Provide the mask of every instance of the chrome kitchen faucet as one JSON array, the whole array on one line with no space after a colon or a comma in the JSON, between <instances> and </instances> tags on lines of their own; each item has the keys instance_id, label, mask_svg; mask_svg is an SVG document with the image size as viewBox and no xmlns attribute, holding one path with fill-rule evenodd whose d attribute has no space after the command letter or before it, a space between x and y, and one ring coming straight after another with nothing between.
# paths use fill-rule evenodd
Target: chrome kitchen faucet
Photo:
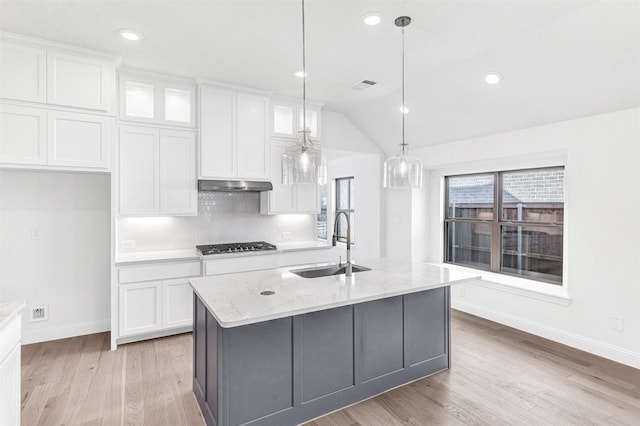
<instances>
[{"instance_id":1,"label":"chrome kitchen faucet","mask_svg":"<svg viewBox=\"0 0 640 426\"><path fill-rule=\"evenodd\" d=\"M345 276L352 276L351 251L351 234L350 221L348 213L346 210L337 210L334 219L334 229L332 239L332 246L336 246L337 240L339 238L344 238L346 237L337 234L338 218L340 214L344 214L347 223L346 238L346 263L347 261Z\"/></svg>"}]
</instances>

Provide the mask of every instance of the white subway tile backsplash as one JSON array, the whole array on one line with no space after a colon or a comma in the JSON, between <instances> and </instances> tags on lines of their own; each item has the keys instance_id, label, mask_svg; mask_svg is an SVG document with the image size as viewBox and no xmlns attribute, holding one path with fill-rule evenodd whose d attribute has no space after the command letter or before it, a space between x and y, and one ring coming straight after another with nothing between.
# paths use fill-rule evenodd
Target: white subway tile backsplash
<instances>
[{"instance_id":1,"label":"white subway tile backsplash","mask_svg":"<svg viewBox=\"0 0 640 426\"><path fill-rule=\"evenodd\" d=\"M262 215L259 211L259 192L237 193L210 192L199 192L198 217L154 217L122 218L118 219L117 233L118 241L135 240L135 249L125 249L119 247L120 253L174 249L193 248L199 244L220 243L263 240L275 244L282 242L282 233L289 233L290 238L287 242L315 240L315 215Z\"/></svg>"}]
</instances>

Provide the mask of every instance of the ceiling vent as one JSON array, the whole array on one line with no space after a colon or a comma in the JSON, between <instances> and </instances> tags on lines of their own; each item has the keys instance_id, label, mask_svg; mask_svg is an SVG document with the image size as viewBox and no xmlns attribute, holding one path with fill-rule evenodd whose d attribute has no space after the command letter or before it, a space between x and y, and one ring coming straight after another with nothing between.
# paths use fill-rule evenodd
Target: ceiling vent
<instances>
[{"instance_id":1,"label":"ceiling vent","mask_svg":"<svg viewBox=\"0 0 640 426\"><path fill-rule=\"evenodd\" d=\"M351 89L357 91L362 91L372 87L378 83L376 82L371 80L367 80L365 79L360 81L359 81L348 86Z\"/></svg>"}]
</instances>

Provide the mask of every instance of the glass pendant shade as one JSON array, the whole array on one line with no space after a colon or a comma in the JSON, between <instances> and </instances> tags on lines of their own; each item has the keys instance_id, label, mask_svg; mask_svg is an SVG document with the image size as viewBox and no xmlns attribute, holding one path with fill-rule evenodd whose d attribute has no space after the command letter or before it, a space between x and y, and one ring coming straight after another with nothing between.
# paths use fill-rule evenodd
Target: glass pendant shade
<instances>
[{"instance_id":1,"label":"glass pendant shade","mask_svg":"<svg viewBox=\"0 0 640 426\"><path fill-rule=\"evenodd\" d=\"M297 144L284 150L282 154L281 161L282 184L286 185L303 184L323 184L326 180L326 161L323 157L321 150L315 147L309 138L310 131L306 124L307 120L306 97L306 74L305 21L305 5L304 0L302 0L302 70L301 74L302 80L302 108L301 112L302 130L299 132L300 138Z\"/></svg>"},{"instance_id":2,"label":"glass pendant shade","mask_svg":"<svg viewBox=\"0 0 640 426\"><path fill-rule=\"evenodd\" d=\"M385 160L383 170L383 187L392 189L397 188L422 188L422 164L419 158L405 155L401 154L392 156Z\"/></svg>"},{"instance_id":3,"label":"glass pendant shade","mask_svg":"<svg viewBox=\"0 0 640 426\"><path fill-rule=\"evenodd\" d=\"M402 101L400 109L402 116L402 136L401 151L399 155L394 155L385 160L383 168L383 187L392 189L409 188L422 188L422 164L419 158L406 155L406 148L408 145L405 139L405 116L409 111L405 104L405 71L404 58L405 54L404 43L404 28L411 23L411 18L407 16L401 16L395 19L395 25L401 28L402 36Z\"/></svg>"},{"instance_id":4,"label":"glass pendant shade","mask_svg":"<svg viewBox=\"0 0 640 426\"><path fill-rule=\"evenodd\" d=\"M303 132L303 140L297 144L288 148L283 151L281 160L282 168L282 182L285 185L318 183L324 172L322 168L322 160L321 151L313 146L313 143L307 139L307 135L308 131Z\"/></svg>"}]
</instances>

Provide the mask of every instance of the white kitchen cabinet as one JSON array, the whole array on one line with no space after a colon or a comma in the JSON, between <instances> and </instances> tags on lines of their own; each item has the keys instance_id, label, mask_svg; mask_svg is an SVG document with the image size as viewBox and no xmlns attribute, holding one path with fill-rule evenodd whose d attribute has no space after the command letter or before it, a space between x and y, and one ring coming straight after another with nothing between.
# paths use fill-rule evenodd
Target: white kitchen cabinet
<instances>
[{"instance_id":1,"label":"white kitchen cabinet","mask_svg":"<svg viewBox=\"0 0 640 426\"><path fill-rule=\"evenodd\" d=\"M241 179L267 180L269 176L269 165L267 153L267 120L268 100L266 96L251 94L224 88L200 85L200 133L200 178L243 180Z\"/></svg>"},{"instance_id":2,"label":"white kitchen cabinet","mask_svg":"<svg viewBox=\"0 0 640 426\"><path fill-rule=\"evenodd\" d=\"M179 215L197 215L197 207L196 153L195 136L192 132L160 130L160 165L159 169L160 175L159 181L160 197L160 214Z\"/></svg>"},{"instance_id":3,"label":"white kitchen cabinet","mask_svg":"<svg viewBox=\"0 0 640 426\"><path fill-rule=\"evenodd\" d=\"M192 324L193 293L187 278L201 275L201 264L199 260L188 260L118 266L117 303L118 320L112 331L117 330L116 340L121 343L125 341L129 342L152 336L166 335L187 331Z\"/></svg>"},{"instance_id":4,"label":"white kitchen cabinet","mask_svg":"<svg viewBox=\"0 0 640 426\"><path fill-rule=\"evenodd\" d=\"M115 91L115 66L112 61L77 54L63 53L49 50L47 54L47 103L89 109L107 112L112 111L114 107Z\"/></svg>"},{"instance_id":5,"label":"white kitchen cabinet","mask_svg":"<svg viewBox=\"0 0 640 426\"><path fill-rule=\"evenodd\" d=\"M120 215L197 215L197 184L195 166L195 134L187 131L175 131L145 127L123 126L120 130L119 156L120 200Z\"/></svg>"},{"instance_id":6,"label":"white kitchen cabinet","mask_svg":"<svg viewBox=\"0 0 640 426\"><path fill-rule=\"evenodd\" d=\"M48 111L48 165L108 169L110 161L111 131L113 119L105 116L74 113L54 111Z\"/></svg>"},{"instance_id":7,"label":"white kitchen cabinet","mask_svg":"<svg viewBox=\"0 0 640 426\"><path fill-rule=\"evenodd\" d=\"M282 185L281 164L281 157L284 150L294 144L294 142L272 140L270 145L271 179L274 190L260 193L260 207L261 213L266 214L306 213L313 214L319 213L320 209L320 189L318 184L308 184Z\"/></svg>"},{"instance_id":8,"label":"white kitchen cabinet","mask_svg":"<svg viewBox=\"0 0 640 426\"><path fill-rule=\"evenodd\" d=\"M236 103L237 113L236 149L237 155L237 175L242 178L257 179L267 179L269 175L268 143L266 136L268 103L268 99L263 96L259 96L242 94L238 94Z\"/></svg>"},{"instance_id":9,"label":"white kitchen cabinet","mask_svg":"<svg viewBox=\"0 0 640 426\"><path fill-rule=\"evenodd\" d=\"M125 121L133 121L159 125L195 128L195 85L185 80L167 76L160 76L140 71L125 70L120 73L119 80L120 120Z\"/></svg>"},{"instance_id":10,"label":"white kitchen cabinet","mask_svg":"<svg viewBox=\"0 0 640 426\"><path fill-rule=\"evenodd\" d=\"M121 127L120 131L119 152L119 175L120 213L124 215L151 215L158 214L160 205L159 196L159 133L158 129L131 127Z\"/></svg>"},{"instance_id":11,"label":"white kitchen cabinet","mask_svg":"<svg viewBox=\"0 0 640 426\"><path fill-rule=\"evenodd\" d=\"M108 171L110 167L110 154L111 140L115 123L113 118L100 115L65 112L45 109L4 104L0 106L0 164L5 165L29 165L39 168Z\"/></svg>"},{"instance_id":12,"label":"white kitchen cabinet","mask_svg":"<svg viewBox=\"0 0 640 426\"><path fill-rule=\"evenodd\" d=\"M246 256L230 257L225 258L224 255L219 257L210 258L203 261L203 272L205 276L225 274L260 270L278 268L278 253L275 251Z\"/></svg>"},{"instance_id":13,"label":"white kitchen cabinet","mask_svg":"<svg viewBox=\"0 0 640 426\"><path fill-rule=\"evenodd\" d=\"M162 328L162 282L146 282L144 283L122 285L119 289L119 336L123 337L130 335L145 333L156 331Z\"/></svg>"},{"instance_id":14,"label":"white kitchen cabinet","mask_svg":"<svg viewBox=\"0 0 640 426\"><path fill-rule=\"evenodd\" d=\"M2 42L0 45L0 56L2 59L0 62L0 98L19 100L45 103L47 94L46 91L46 73L47 69L45 49L10 43Z\"/></svg>"},{"instance_id":15,"label":"white kitchen cabinet","mask_svg":"<svg viewBox=\"0 0 640 426\"><path fill-rule=\"evenodd\" d=\"M299 131L303 130L303 106L301 102L283 98L278 98L274 97L271 101L271 111L270 115L271 119L271 136L279 138L294 139L299 139ZM320 140L321 118L321 105L316 103L307 102L306 111L306 126L310 131L310 139L315 140Z\"/></svg>"},{"instance_id":16,"label":"white kitchen cabinet","mask_svg":"<svg viewBox=\"0 0 640 426\"><path fill-rule=\"evenodd\" d=\"M24 302L10 302L8 303L0 303L0 309L5 317L1 318L3 323L0 328L0 425L7 426L20 426L21 400L21 330L22 316L20 312L24 307Z\"/></svg>"},{"instance_id":17,"label":"white kitchen cabinet","mask_svg":"<svg viewBox=\"0 0 640 426\"><path fill-rule=\"evenodd\" d=\"M163 328L171 328L189 326L193 324L193 291L187 280L176 280L163 283L163 298L164 302L163 315Z\"/></svg>"},{"instance_id":18,"label":"white kitchen cabinet","mask_svg":"<svg viewBox=\"0 0 640 426\"><path fill-rule=\"evenodd\" d=\"M18 164L45 165L47 161L47 112L42 109L9 105L0 105L0 164Z\"/></svg>"},{"instance_id":19,"label":"white kitchen cabinet","mask_svg":"<svg viewBox=\"0 0 640 426\"><path fill-rule=\"evenodd\" d=\"M3 34L0 46L0 53L2 60L0 66L0 97L6 99L42 103L67 107L87 109L104 113L113 113L115 109L115 78L116 58L102 53L78 49L72 46L66 47L40 40L15 35Z\"/></svg>"},{"instance_id":20,"label":"white kitchen cabinet","mask_svg":"<svg viewBox=\"0 0 640 426\"><path fill-rule=\"evenodd\" d=\"M9 426L10 425L20 426L20 396L21 349L20 345L16 345L7 357L0 362L0 395L2 395L2 399L0 402L0 424Z\"/></svg>"}]
</instances>

